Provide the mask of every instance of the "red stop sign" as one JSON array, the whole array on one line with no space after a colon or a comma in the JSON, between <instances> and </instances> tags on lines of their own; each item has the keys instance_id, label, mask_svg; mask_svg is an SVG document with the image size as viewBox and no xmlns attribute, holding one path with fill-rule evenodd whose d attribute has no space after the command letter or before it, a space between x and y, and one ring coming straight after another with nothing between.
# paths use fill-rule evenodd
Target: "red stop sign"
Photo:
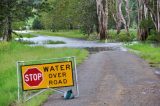
<instances>
[{"instance_id":1,"label":"red stop sign","mask_svg":"<svg viewBox=\"0 0 160 106\"><path fill-rule=\"evenodd\" d=\"M37 86L41 83L43 79L42 72L40 71L36 68L30 68L32 69L28 69L24 74L24 81L30 86Z\"/></svg>"}]
</instances>

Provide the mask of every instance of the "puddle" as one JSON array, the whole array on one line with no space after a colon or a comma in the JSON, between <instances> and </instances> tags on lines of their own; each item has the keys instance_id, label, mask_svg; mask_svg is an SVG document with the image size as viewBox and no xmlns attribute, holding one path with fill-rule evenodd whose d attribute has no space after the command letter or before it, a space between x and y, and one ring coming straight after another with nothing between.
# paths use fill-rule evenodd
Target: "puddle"
<instances>
[{"instance_id":1,"label":"puddle","mask_svg":"<svg viewBox=\"0 0 160 106\"><path fill-rule=\"evenodd\" d=\"M159 76L160 76L160 69L157 69L154 73Z\"/></svg>"},{"instance_id":2,"label":"puddle","mask_svg":"<svg viewBox=\"0 0 160 106\"><path fill-rule=\"evenodd\" d=\"M97 52L106 51L113 51L118 49L111 47L86 47L88 48L84 48L89 51L90 54L99 53Z\"/></svg>"}]
</instances>

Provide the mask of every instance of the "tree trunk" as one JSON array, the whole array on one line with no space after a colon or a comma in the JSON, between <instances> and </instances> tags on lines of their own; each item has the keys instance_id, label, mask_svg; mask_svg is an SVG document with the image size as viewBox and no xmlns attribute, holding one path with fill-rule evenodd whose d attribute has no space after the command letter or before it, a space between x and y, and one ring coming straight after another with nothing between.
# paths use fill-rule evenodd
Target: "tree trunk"
<instances>
[{"instance_id":1,"label":"tree trunk","mask_svg":"<svg viewBox=\"0 0 160 106\"><path fill-rule=\"evenodd\" d=\"M123 15L122 10L122 0L118 0L118 16L120 21L124 24L126 30L126 21Z\"/></svg>"},{"instance_id":2,"label":"tree trunk","mask_svg":"<svg viewBox=\"0 0 160 106\"><path fill-rule=\"evenodd\" d=\"M157 32L159 32L160 30L160 18L159 20L160 16L160 1L158 0L156 0L150 1L145 0L143 1L145 5L150 12L150 17L151 17Z\"/></svg>"},{"instance_id":3,"label":"tree trunk","mask_svg":"<svg viewBox=\"0 0 160 106\"><path fill-rule=\"evenodd\" d=\"M137 36L138 34L138 39L142 41L145 41L147 39L148 35L148 28L144 28L140 26L142 21L146 18L149 18L145 16L145 10L146 12L144 4L142 0L137 0L138 2L138 32Z\"/></svg>"},{"instance_id":4,"label":"tree trunk","mask_svg":"<svg viewBox=\"0 0 160 106\"><path fill-rule=\"evenodd\" d=\"M9 13L5 16L3 26L3 31L2 32L3 36L2 34L2 39L5 41L10 41L12 38L12 34L11 36L12 32L12 21L11 14L13 13L9 12L7 12ZM10 8L10 2L7 2L6 8Z\"/></svg>"},{"instance_id":5,"label":"tree trunk","mask_svg":"<svg viewBox=\"0 0 160 106\"><path fill-rule=\"evenodd\" d=\"M115 16L112 12L112 16L116 24L117 35L118 34L120 33L122 24L119 18L118 17L118 12L116 18Z\"/></svg>"},{"instance_id":6,"label":"tree trunk","mask_svg":"<svg viewBox=\"0 0 160 106\"><path fill-rule=\"evenodd\" d=\"M98 35L100 36L100 40L102 40L106 39L107 28L108 20L108 9L107 0L96 0L97 8L98 23L99 34Z\"/></svg>"},{"instance_id":7,"label":"tree trunk","mask_svg":"<svg viewBox=\"0 0 160 106\"><path fill-rule=\"evenodd\" d=\"M138 39L141 40L141 36L142 30L140 27L140 26L142 19L142 1L141 0L137 0L138 2L138 30L137 31Z\"/></svg>"},{"instance_id":8,"label":"tree trunk","mask_svg":"<svg viewBox=\"0 0 160 106\"><path fill-rule=\"evenodd\" d=\"M157 19L158 21L157 26L159 37L160 35L160 1L158 0L157 1Z\"/></svg>"},{"instance_id":9,"label":"tree trunk","mask_svg":"<svg viewBox=\"0 0 160 106\"><path fill-rule=\"evenodd\" d=\"M130 13L129 4L129 0L125 0L126 5L125 10L126 8L126 17L127 15L126 24L126 31L127 35L131 35L129 33L130 19Z\"/></svg>"},{"instance_id":10,"label":"tree trunk","mask_svg":"<svg viewBox=\"0 0 160 106\"><path fill-rule=\"evenodd\" d=\"M12 38L11 34L12 34L11 21L11 17L7 16L5 19L5 22L3 28L4 26L3 30L4 28L3 33L3 40L6 41L10 41Z\"/></svg>"},{"instance_id":11,"label":"tree trunk","mask_svg":"<svg viewBox=\"0 0 160 106\"><path fill-rule=\"evenodd\" d=\"M117 0L117 11L118 9L117 14L117 18L118 18L117 22L118 20L117 25L117 34L120 33L120 30L123 22L127 35L129 35L129 31L130 21L130 14L129 10L130 12L129 7L129 1L127 0L123 0L125 1L125 5L126 15L127 19L125 19L123 14L122 11L122 2L124 1L120 0Z\"/></svg>"},{"instance_id":12,"label":"tree trunk","mask_svg":"<svg viewBox=\"0 0 160 106\"><path fill-rule=\"evenodd\" d=\"M121 30L122 23L121 19L121 15L120 14L121 10L118 9L120 9L122 4L121 1L117 0L116 1L116 11L117 9L116 18L117 18L116 23L117 34L119 34Z\"/></svg>"},{"instance_id":13,"label":"tree trunk","mask_svg":"<svg viewBox=\"0 0 160 106\"><path fill-rule=\"evenodd\" d=\"M122 24L120 20L119 19L116 26L117 32L118 35L121 31L121 28Z\"/></svg>"}]
</instances>

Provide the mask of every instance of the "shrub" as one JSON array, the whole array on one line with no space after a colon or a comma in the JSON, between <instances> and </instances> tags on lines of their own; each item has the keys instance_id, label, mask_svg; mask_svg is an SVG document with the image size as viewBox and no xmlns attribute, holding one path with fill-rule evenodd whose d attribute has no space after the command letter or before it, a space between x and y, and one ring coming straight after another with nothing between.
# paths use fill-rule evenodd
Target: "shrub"
<instances>
[{"instance_id":1,"label":"shrub","mask_svg":"<svg viewBox=\"0 0 160 106\"><path fill-rule=\"evenodd\" d=\"M20 30L24 29L25 25L25 22L21 21L19 22L13 22L12 27L14 30Z\"/></svg>"},{"instance_id":2,"label":"shrub","mask_svg":"<svg viewBox=\"0 0 160 106\"><path fill-rule=\"evenodd\" d=\"M25 40L18 40L19 43L24 44L36 44L36 42Z\"/></svg>"},{"instance_id":3,"label":"shrub","mask_svg":"<svg viewBox=\"0 0 160 106\"><path fill-rule=\"evenodd\" d=\"M128 42L133 41L134 37L132 36L130 36L125 33L121 33L117 36L116 41L124 42Z\"/></svg>"},{"instance_id":4,"label":"shrub","mask_svg":"<svg viewBox=\"0 0 160 106\"><path fill-rule=\"evenodd\" d=\"M153 30L151 30L151 33L147 39L149 41L156 42L160 42L160 35L157 31Z\"/></svg>"},{"instance_id":5,"label":"shrub","mask_svg":"<svg viewBox=\"0 0 160 106\"><path fill-rule=\"evenodd\" d=\"M130 42L136 39L136 30L135 29L131 29L130 31L130 35L127 35L126 31L125 30L121 30L120 34L117 34L116 30L109 30L109 34L107 35L109 35L108 39L109 41L113 41L126 42Z\"/></svg>"},{"instance_id":6,"label":"shrub","mask_svg":"<svg viewBox=\"0 0 160 106\"><path fill-rule=\"evenodd\" d=\"M152 35L154 34L150 35L147 39L148 41L159 42L160 42L160 36L156 35Z\"/></svg>"},{"instance_id":7,"label":"shrub","mask_svg":"<svg viewBox=\"0 0 160 106\"><path fill-rule=\"evenodd\" d=\"M37 17L33 22L32 28L35 29L43 29L43 26L41 22Z\"/></svg>"}]
</instances>

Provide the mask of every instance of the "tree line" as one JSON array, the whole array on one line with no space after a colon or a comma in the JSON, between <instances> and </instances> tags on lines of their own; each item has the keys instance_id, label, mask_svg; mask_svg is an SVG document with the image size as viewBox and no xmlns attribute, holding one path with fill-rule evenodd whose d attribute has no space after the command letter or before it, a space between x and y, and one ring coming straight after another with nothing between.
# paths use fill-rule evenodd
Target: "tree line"
<instances>
[{"instance_id":1,"label":"tree line","mask_svg":"<svg viewBox=\"0 0 160 106\"><path fill-rule=\"evenodd\" d=\"M0 3L0 34L4 40L8 41L11 40L11 34L14 28L12 24L20 21L25 22L29 17L33 17L34 20L32 24L32 29L44 29L52 31L65 30L80 29L85 35L86 33L89 37L93 32L97 32L97 34L101 40L105 39L109 37L108 33L109 29L115 29L118 36L123 28L125 30L126 36L130 36L130 28L137 28L137 38L142 41L145 41L150 34L150 33L154 32L155 36L160 37L160 0L1 0Z\"/></svg>"},{"instance_id":2,"label":"tree line","mask_svg":"<svg viewBox=\"0 0 160 106\"><path fill-rule=\"evenodd\" d=\"M112 19L113 18L115 22L116 26L117 34L119 34L122 28L122 24L126 32L126 36L130 36L129 28L130 28L131 19L131 15L136 15L135 20L137 24L137 28L138 34L137 32L138 38L139 40L144 41L146 40L151 30L152 29L156 31L156 35L159 36L160 36L160 1L158 0L134 0L136 1L130 0L96 0L97 6L97 13L99 18L98 22L99 30L98 34L99 33L102 39L104 39L104 35L107 35L102 33L107 32L107 27L109 18L108 17L110 14ZM134 13L135 10L138 13Z\"/></svg>"}]
</instances>

